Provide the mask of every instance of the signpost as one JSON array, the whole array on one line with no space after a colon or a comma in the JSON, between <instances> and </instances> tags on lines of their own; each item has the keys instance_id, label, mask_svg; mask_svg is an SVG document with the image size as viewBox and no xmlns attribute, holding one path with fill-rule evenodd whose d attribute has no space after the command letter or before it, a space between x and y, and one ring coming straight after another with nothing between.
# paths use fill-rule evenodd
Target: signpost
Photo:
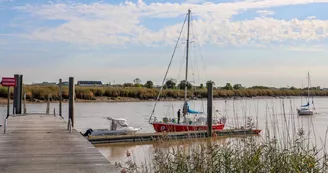
<instances>
[{"instance_id":1,"label":"signpost","mask_svg":"<svg viewBox=\"0 0 328 173\"><path fill-rule=\"evenodd\" d=\"M14 78L7 77L3 77L1 83L2 86L4 86L8 87L8 93L7 108L7 118L9 117L10 101L10 87L15 87L16 85L16 79Z\"/></svg>"}]
</instances>

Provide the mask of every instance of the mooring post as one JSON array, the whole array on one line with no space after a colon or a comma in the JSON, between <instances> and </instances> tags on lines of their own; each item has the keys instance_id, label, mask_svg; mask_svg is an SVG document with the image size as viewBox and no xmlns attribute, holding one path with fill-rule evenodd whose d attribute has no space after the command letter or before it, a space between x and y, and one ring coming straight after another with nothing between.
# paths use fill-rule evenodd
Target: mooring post
<instances>
[{"instance_id":1,"label":"mooring post","mask_svg":"<svg viewBox=\"0 0 328 173\"><path fill-rule=\"evenodd\" d=\"M59 79L59 116L63 117L62 116L62 79Z\"/></svg>"},{"instance_id":2,"label":"mooring post","mask_svg":"<svg viewBox=\"0 0 328 173\"><path fill-rule=\"evenodd\" d=\"M9 117L10 109L10 88L8 85L8 89L7 102L7 119Z\"/></svg>"},{"instance_id":3,"label":"mooring post","mask_svg":"<svg viewBox=\"0 0 328 173\"><path fill-rule=\"evenodd\" d=\"M207 107L207 137L212 137L212 109L213 105L212 107L213 97L213 82L208 82L207 85L208 92Z\"/></svg>"},{"instance_id":4,"label":"mooring post","mask_svg":"<svg viewBox=\"0 0 328 173\"><path fill-rule=\"evenodd\" d=\"M50 114L50 97L48 93L47 105L46 110L46 114Z\"/></svg>"},{"instance_id":5,"label":"mooring post","mask_svg":"<svg viewBox=\"0 0 328 173\"><path fill-rule=\"evenodd\" d=\"M24 93L23 101L24 113L25 115L27 113L26 100L26 93Z\"/></svg>"},{"instance_id":6,"label":"mooring post","mask_svg":"<svg viewBox=\"0 0 328 173\"><path fill-rule=\"evenodd\" d=\"M8 118L5 118L4 125L4 134L6 134L7 124L7 122Z\"/></svg>"},{"instance_id":7,"label":"mooring post","mask_svg":"<svg viewBox=\"0 0 328 173\"><path fill-rule=\"evenodd\" d=\"M53 111L54 116L56 116L56 112L55 107Z\"/></svg>"},{"instance_id":8,"label":"mooring post","mask_svg":"<svg viewBox=\"0 0 328 173\"><path fill-rule=\"evenodd\" d=\"M74 79L73 77L69 77L69 119L71 119L71 126L74 127L74 106L75 90Z\"/></svg>"}]
</instances>

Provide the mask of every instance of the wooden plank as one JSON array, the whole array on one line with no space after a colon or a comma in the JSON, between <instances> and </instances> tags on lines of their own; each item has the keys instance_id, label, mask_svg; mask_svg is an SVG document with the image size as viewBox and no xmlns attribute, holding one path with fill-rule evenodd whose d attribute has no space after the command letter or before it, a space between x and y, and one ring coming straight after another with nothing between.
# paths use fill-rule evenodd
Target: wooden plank
<instances>
[{"instance_id":1,"label":"wooden plank","mask_svg":"<svg viewBox=\"0 0 328 173\"><path fill-rule=\"evenodd\" d=\"M113 165L88 141L78 132L75 129L71 134L66 130L67 124L62 118L51 115L29 115L27 116L22 116L10 117L8 120L8 128L6 134L0 134L0 173L7 172L14 173L18 172L31 173L47 172L54 173L75 173L79 172L83 173L96 172L102 172L115 173L120 171Z\"/></svg>"}]
</instances>

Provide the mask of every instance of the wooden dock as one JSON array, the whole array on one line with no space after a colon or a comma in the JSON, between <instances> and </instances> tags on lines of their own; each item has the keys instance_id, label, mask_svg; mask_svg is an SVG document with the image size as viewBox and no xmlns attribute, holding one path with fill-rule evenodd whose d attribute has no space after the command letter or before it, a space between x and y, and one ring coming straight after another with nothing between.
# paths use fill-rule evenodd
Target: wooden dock
<instances>
[{"instance_id":1,"label":"wooden dock","mask_svg":"<svg viewBox=\"0 0 328 173\"><path fill-rule=\"evenodd\" d=\"M88 136L87 138L90 142L94 144L115 143L137 142L148 141L169 140L181 139L196 138L206 138L207 136L207 131L189 131L185 132L172 132L168 133L164 132L160 133L139 133L132 135L124 135L102 136ZM214 137L219 136L226 136L231 137L236 136L251 135L255 135L259 134L261 130L241 129L229 129L225 130L213 131L213 135Z\"/></svg>"},{"instance_id":2,"label":"wooden dock","mask_svg":"<svg viewBox=\"0 0 328 173\"><path fill-rule=\"evenodd\" d=\"M18 172L31 173L97 173L114 173L121 172L113 165L87 140L78 132L74 128L70 134L67 130L67 123L60 117L55 117L52 115L29 115L23 116L9 117L7 127L7 133L3 134L3 128L1 128L2 132L0 134L0 173L14 173Z\"/></svg>"}]
</instances>

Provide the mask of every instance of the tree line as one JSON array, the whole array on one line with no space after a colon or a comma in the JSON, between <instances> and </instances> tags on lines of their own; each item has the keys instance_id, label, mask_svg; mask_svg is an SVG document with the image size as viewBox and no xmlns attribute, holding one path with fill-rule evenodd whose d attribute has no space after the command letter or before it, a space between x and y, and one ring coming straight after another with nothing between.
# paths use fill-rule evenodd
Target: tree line
<instances>
[{"instance_id":1,"label":"tree line","mask_svg":"<svg viewBox=\"0 0 328 173\"><path fill-rule=\"evenodd\" d=\"M249 89L270 89L291 90L307 90L308 88L307 87L303 88L297 88L293 86L289 87L284 87L278 88L265 86L257 85L249 87L244 86L241 84L236 84L226 83L226 85L225 86L217 87L214 88L217 89L230 90ZM206 84L201 83L201 84L197 86L192 85L192 83L182 80L178 82L176 79L170 78L168 79L167 79L163 87L165 89L185 89L186 84L187 82L187 88L190 89L194 88L197 89L201 89L206 88ZM133 83L127 83L114 85L114 86L119 87L139 87L154 88L156 87L152 81L150 80L146 81L143 85L141 79L137 78L133 80ZM321 86L311 87L309 89L312 90L321 90L321 89ZM205 83L212 82L215 87L215 83L216 82L214 82L210 80Z\"/></svg>"}]
</instances>

